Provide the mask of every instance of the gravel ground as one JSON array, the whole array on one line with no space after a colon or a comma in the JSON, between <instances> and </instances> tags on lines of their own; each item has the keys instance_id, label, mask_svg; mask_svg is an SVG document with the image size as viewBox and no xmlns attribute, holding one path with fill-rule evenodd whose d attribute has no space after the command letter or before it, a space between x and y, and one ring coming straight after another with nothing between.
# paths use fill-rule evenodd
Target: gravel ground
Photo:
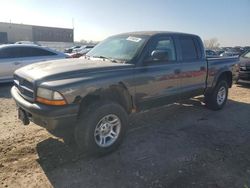
<instances>
[{"instance_id":1,"label":"gravel ground","mask_svg":"<svg viewBox=\"0 0 250 188\"><path fill-rule=\"evenodd\" d=\"M205 108L199 97L182 103L178 103L168 106L137 114L131 116L130 126L127 136L122 145L116 152L101 158L88 158L79 156L75 148L64 144L62 140L52 136L44 129L36 125L22 126L17 117L16 108L9 92L11 86L1 84L0 89L0 187L88 187L106 187L110 188L125 187L181 187L185 188L190 187L222 187L228 188L232 187L245 188L250 187L250 85L234 85L229 94L229 101L223 110L215 112Z\"/></svg>"}]
</instances>

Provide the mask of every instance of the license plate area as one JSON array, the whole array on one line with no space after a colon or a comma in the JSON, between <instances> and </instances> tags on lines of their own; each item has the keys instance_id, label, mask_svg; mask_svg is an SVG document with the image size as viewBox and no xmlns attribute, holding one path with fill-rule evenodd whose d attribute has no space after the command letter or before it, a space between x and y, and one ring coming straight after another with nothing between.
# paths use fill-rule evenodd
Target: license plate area
<instances>
[{"instance_id":1,"label":"license plate area","mask_svg":"<svg viewBox=\"0 0 250 188\"><path fill-rule=\"evenodd\" d=\"M28 125L30 122L30 121L27 114L23 109L19 108L18 109L18 119L21 120L24 125Z\"/></svg>"}]
</instances>

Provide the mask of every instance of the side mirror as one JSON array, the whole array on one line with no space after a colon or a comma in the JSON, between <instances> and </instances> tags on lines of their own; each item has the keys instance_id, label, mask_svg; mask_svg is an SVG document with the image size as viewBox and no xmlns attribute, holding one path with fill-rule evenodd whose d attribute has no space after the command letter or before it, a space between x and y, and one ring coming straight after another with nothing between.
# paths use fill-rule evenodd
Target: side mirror
<instances>
[{"instance_id":1,"label":"side mirror","mask_svg":"<svg viewBox=\"0 0 250 188\"><path fill-rule=\"evenodd\" d=\"M151 54L152 60L168 60L169 59L169 55L167 50L154 50Z\"/></svg>"}]
</instances>

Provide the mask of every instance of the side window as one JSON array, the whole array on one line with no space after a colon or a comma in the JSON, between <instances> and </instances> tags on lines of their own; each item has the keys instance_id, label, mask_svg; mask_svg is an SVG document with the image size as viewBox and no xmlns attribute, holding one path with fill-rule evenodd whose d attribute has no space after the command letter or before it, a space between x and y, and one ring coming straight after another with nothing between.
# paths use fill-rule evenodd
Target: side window
<instances>
[{"instance_id":1,"label":"side window","mask_svg":"<svg viewBox=\"0 0 250 188\"><path fill-rule=\"evenodd\" d=\"M38 48L34 48L32 49L33 55L34 56L51 56L56 55L56 54L47 50Z\"/></svg>"},{"instance_id":2,"label":"side window","mask_svg":"<svg viewBox=\"0 0 250 188\"><path fill-rule=\"evenodd\" d=\"M32 57L33 56L32 51L33 48L27 47L23 47L19 49L20 53L20 57Z\"/></svg>"},{"instance_id":3,"label":"side window","mask_svg":"<svg viewBox=\"0 0 250 188\"><path fill-rule=\"evenodd\" d=\"M13 47L9 48L4 48L0 50L0 59L7 58L15 58L28 57L45 56L51 56L56 55L55 53L45 50L39 48L25 47Z\"/></svg>"},{"instance_id":4,"label":"side window","mask_svg":"<svg viewBox=\"0 0 250 188\"><path fill-rule=\"evenodd\" d=\"M197 51L197 46L196 48L195 42L192 38L188 37L182 37L184 38L180 38L180 42L182 54L182 57L183 61L188 61L195 60L199 59Z\"/></svg>"},{"instance_id":5,"label":"side window","mask_svg":"<svg viewBox=\"0 0 250 188\"><path fill-rule=\"evenodd\" d=\"M20 53L22 57L30 57L43 56L47 56L56 55L55 53L45 50L38 48L26 47L22 47L24 48L20 48Z\"/></svg>"},{"instance_id":6,"label":"side window","mask_svg":"<svg viewBox=\"0 0 250 188\"><path fill-rule=\"evenodd\" d=\"M16 58L20 57L19 48L17 47L13 47L9 48L2 48L0 54L0 58Z\"/></svg>"},{"instance_id":7,"label":"side window","mask_svg":"<svg viewBox=\"0 0 250 188\"><path fill-rule=\"evenodd\" d=\"M149 54L149 58L148 58L152 63L162 61L176 61L176 56L174 43L171 37L163 37L165 38L160 38L155 41L152 48L151 49ZM163 53L162 56L163 57L159 60L155 58L154 58L152 53L155 53L153 52L158 52Z\"/></svg>"}]
</instances>

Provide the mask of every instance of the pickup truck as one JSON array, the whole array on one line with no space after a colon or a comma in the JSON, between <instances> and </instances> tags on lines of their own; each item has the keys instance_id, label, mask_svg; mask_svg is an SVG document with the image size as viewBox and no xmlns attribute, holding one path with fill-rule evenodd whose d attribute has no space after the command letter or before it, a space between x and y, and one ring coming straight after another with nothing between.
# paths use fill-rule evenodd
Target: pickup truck
<instances>
[{"instance_id":1,"label":"pickup truck","mask_svg":"<svg viewBox=\"0 0 250 188\"><path fill-rule=\"evenodd\" d=\"M133 113L200 95L204 95L206 106L213 110L221 110L227 101L228 90L232 85L235 78L237 78L238 58L206 58L202 40L197 35L172 32L133 32L111 36L97 45L83 59L73 59L57 60L29 65L17 70L14 75L14 85L11 89L11 93L18 107L18 116L26 126L31 121L58 135L65 133L72 136L80 151L90 154L105 154L114 150L119 146L125 134L128 123L128 114Z\"/></svg>"}]
</instances>

